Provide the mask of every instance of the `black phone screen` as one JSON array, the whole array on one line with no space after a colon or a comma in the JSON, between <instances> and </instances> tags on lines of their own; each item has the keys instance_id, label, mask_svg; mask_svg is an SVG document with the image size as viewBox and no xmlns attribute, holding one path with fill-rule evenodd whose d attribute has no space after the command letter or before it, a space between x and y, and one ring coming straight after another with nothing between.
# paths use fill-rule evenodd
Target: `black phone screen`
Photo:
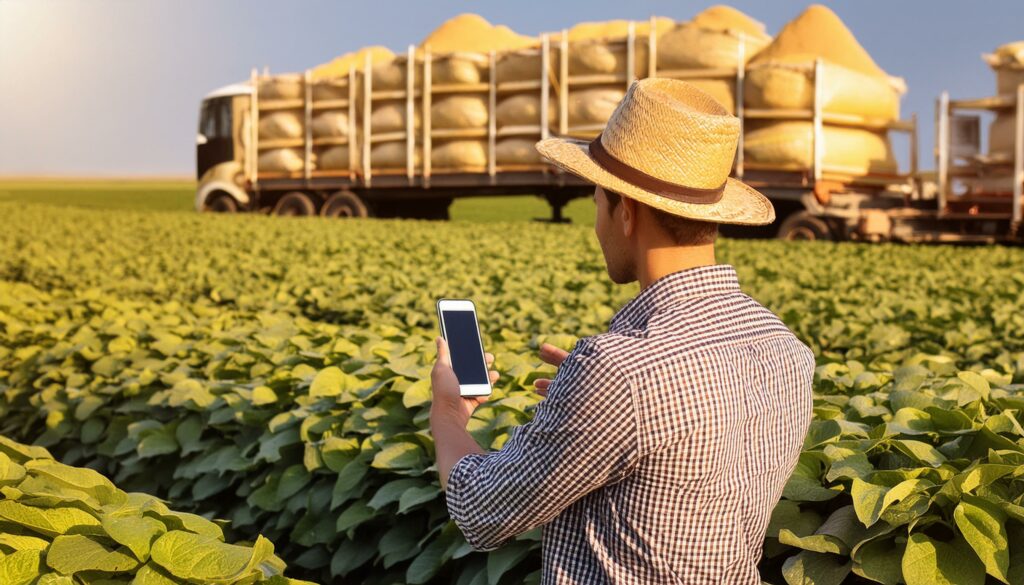
<instances>
[{"instance_id":1,"label":"black phone screen","mask_svg":"<svg viewBox=\"0 0 1024 585\"><path fill-rule=\"evenodd\" d=\"M488 376L482 354L482 343L473 311L459 310L444 310L442 315L445 337L447 342L454 371L460 384L488 384Z\"/></svg>"}]
</instances>

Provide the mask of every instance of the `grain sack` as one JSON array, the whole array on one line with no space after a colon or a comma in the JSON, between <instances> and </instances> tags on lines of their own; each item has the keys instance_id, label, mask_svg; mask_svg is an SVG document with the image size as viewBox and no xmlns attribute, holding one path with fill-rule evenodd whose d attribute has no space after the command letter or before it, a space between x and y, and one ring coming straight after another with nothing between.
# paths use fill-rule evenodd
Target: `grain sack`
<instances>
[{"instance_id":1,"label":"grain sack","mask_svg":"<svg viewBox=\"0 0 1024 585\"><path fill-rule=\"evenodd\" d=\"M482 167L487 165L486 141L477 139L452 139L433 143L431 157L432 166L438 168L459 168Z\"/></svg>"},{"instance_id":2,"label":"grain sack","mask_svg":"<svg viewBox=\"0 0 1024 585\"><path fill-rule=\"evenodd\" d=\"M371 148L370 158L372 167L377 168L406 168L406 143L403 141L381 143ZM420 167L422 160L422 150L418 145L414 149L414 154L413 163L415 167Z\"/></svg>"},{"instance_id":3,"label":"grain sack","mask_svg":"<svg viewBox=\"0 0 1024 585\"><path fill-rule=\"evenodd\" d=\"M451 18L429 34L420 44L421 49L429 45L432 53L469 52L477 52L486 53L492 50L498 51L516 49L538 45L537 39L516 33L504 25L495 26L479 15L464 13Z\"/></svg>"},{"instance_id":4,"label":"grain sack","mask_svg":"<svg viewBox=\"0 0 1024 585\"><path fill-rule=\"evenodd\" d=\"M988 154L990 158L999 161L1014 161L1016 140L1015 136L1016 124L1015 113L1011 111L999 112L990 126Z\"/></svg>"},{"instance_id":5,"label":"grain sack","mask_svg":"<svg viewBox=\"0 0 1024 585\"><path fill-rule=\"evenodd\" d=\"M658 52L658 68L670 69L717 68L737 69L740 40L743 36L745 63L771 42L771 37L765 33L763 24L730 7L720 5L711 7L700 13L690 22L680 24L657 38Z\"/></svg>"},{"instance_id":6,"label":"grain sack","mask_svg":"<svg viewBox=\"0 0 1024 585\"><path fill-rule=\"evenodd\" d=\"M486 81L487 75L486 71L489 65L489 55L462 52L434 59L431 64L431 79L433 84L473 84Z\"/></svg>"},{"instance_id":7,"label":"grain sack","mask_svg":"<svg viewBox=\"0 0 1024 585\"><path fill-rule=\"evenodd\" d=\"M541 157L535 146L537 139L517 138L506 138L497 141L495 146L496 164L501 165L541 164Z\"/></svg>"},{"instance_id":8,"label":"grain sack","mask_svg":"<svg viewBox=\"0 0 1024 585\"><path fill-rule=\"evenodd\" d=\"M792 21L785 25L773 41L752 59L752 64L769 62L806 64L811 63L818 57L836 65L871 76L886 78L886 73L876 64L837 15L828 8L821 5L812 5Z\"/></svg>"},{"instance_id":9,"label":"grain sack","mask_svg":"<svg viewBox=\"0 0 1024 585\"><path fill-rule=\"evenodd\" d=\"M365 65L367 55L371 56L371 64L377 64L389 62L394 58L394 52L382 46L370 46L340 56L327 63L314 67L311 72L311 77L315 80L330 78L348 77L350 67L355 67L357 71L361 72ZM323 99L336 99L324 97ZM315 94L313 99L318 99Z\"/></svg>"},{"instance_id":10,"label":"grain sack","mask_svg":"<svg viewBox=\"0 0 1024 585\"><path fill-rule=\"evenodd\" d=\"M542 78L542 60L541 49L527 49L502 54L496 57L496 78L498 82L521 81L537 80ZM549 51L549 71L558 71L557 51Z\"/></svg>"},{"instance_id":11,"label":"grain sack","mask_svg":"<svg viewBox=\"0 0 1024 585\"><path fill-rule=\"evenodd\" d=\"M406 90L406 58L397 58L388 63L374 66L371 73L373 90ZM414 83L418 88L422 83L422 63L417 63L414 67Z\"/></svg>"},{"instance_id":12,"label":"grain sack","mask_svg":"<svg viewBox=\"0 0 1024 585\"><path fill-rule=\"evenodd\" d=\"M298 74L284 74L276 76L260 78L258 82L258 96L260 100L295 99L304 98L303 77Z\"/></svg>"},{"instance_id":13,"label":"grain sack","mask_svg":"<svg viewBox=\"0 0 1024 585\"><path fill-rule=\"evenodd\" d=\"M320 149L317 156L317 167L322 170L349 170L349 149L347 145L338 145Z\"/></svg>"},{"instance_id":14,"label":"grain sack","mask_svg":"<svg viewBox=\"0 0 1024 585\"><path fill-rule=\"evenodd\" d=\"M340 137L347 136L349 131L349 119L347 113L342 111L325 111L315 116L312 121L312 130L313 136L318 138L325 137Z\"/></svg>"},{"instance_id":15,"label":"grain sack","mask_svg":"<svg viewBox=\"0 0 1024 585\"><path fill-rule=\"evenodd\" d=\"M872 173L895 173L898 168L885 133L850 127L824 126L823 131L823 148L822 165L827 171L857 176ZM744 155L747 162L777 165L795 165L809 170L813 164L813 123L805 121L786 121L782 122L749 122L744 137Z\"/></svg>"},{"instance_id":16,"label":"grain sack","mask_svg":"<svg viewBox=\"0 0 1024 585\"><path fill-rule=\"evenodd\" d=\"M348 99L349 95L348 82L347 77L342 79L323 79L312 82L312 98L314 101L337 100Z\"/></svg>"},{"instance_id":17,"label":"grain sack","mask_svg":"<svg viewBox=\"0 0 1024 585\"><path fill-rule=\"evenodd\" d=\"M264 172L295 172L303 169L303 157L301 149L291 148L279 148L265 151L260 154L257 161L259 171Z\"/></svg>"},{"instance_id":18,"label":"grain sack","mask_svg":"<svg viewBox=\"0 0 1024 585\"><path fill-rule=\"evenodd\" d=\"M982 57L994 69L997 79L997 94L1015 94L1018 86L1024 82L1024 40L1004 45L998 48L991 54L987 54Z\"/></svg>"},{"instance_id":19,"label":"grain sack","mask_svg":"<svg viewBox=\"0 0 1024 585\"><path fill-rule=\"evenodd\" d=\"M570 126L589 124L605 123L625 95L625 89L619 88L589 88L571 92L568 101L568 122Z\"/></svg>"},{"instance_id":20,"label":"grain sack","mask_svg":"<svg viewBox=\"0 0 1024 585\"><path fill-rule=\"evenodd\" d=\"M824 112L857 115L884 120L894 120L899 118L901 86L891 78L873 76L830 63L823 62L821 68L821 107ZM747 77L745 105L752 108L791 109L809 109L813 107L814 99L813 65L769 62L750 66L746 73Z\"/></svg>"},{"instance_id":21,"label":"grain sack","mask_svg":"<svg viewBox=\"0 0 1024 585\"><path fill-rule=\"evenodd\" d=\"M406 115L407 107L405 102L394 101L390 103L374 106L371 115L371 132L375 134L386 132L402 131L406 131ZM421 127L421 108L419 104L414 105L414 128L417 129Z\"/></svg>"},{"instance_id":22,"label":"grain sack","mask_svg":"<svg viewBox=\"0 0 1024 585\"><path fill-rule=\"evenodd\" d=\"M507 126L535 126L540 124L541 101L539 96L532 92L530 93L516 94L503 99L496 105L496 123L499 128ZM557 122L557 100L549 96L549 110L548 119L549 125Z\"/></svg>"},{"instance_id":23,"label":"grain sack","mask_svg":"<svg viewBox=\"0 0 1024 585\"><path fill-rule=\"evenodd\" d=\"M886 120L897 119L899 114L899 96L905 90L901 81L890 77L878 67L844 24L830 9L819 5L812 5L782 29L776 38L750 61L744 105L753 108L811 108L813 103L813 67L816 57L823 60L821 85L823 102L822 109L827 112L859 115Z\"/></svg>"},{"instance_id":24,"label":"grain sack","mask_svg":"<svg viewBox=\"0 0 1024 585\"><path fill-rule=\"evenodd\" d=\"M276 139L299 138L304 135L303 128L303 124L299 113L292 111L276 111L260 115L259 132L260 139Z\"/></svg>"},{"instance_id":25,"label":"grain sack","mask_svg":"<svg viewBox=\"0 0 1024 585\"><path fill-rule=\"evenodd\" d=\"M573 76L577 75L625 73L627 69L628 55L627 43L601 40L591 40L571 43L569 50L569 73ZM634 74L640 77L644 76L647 64L648 46L646 41L636 41L634 52ZM558 50L552 51L557 54Z\"/></svg>"},{"instance_id":26,"label":"grain sack","mask_svg":"<svg viewBox=\"0 0 1024 585\"><path fill-rule=\"evenodd\" d=\"M451 95L438 99L431 106L431 122L433 128L442 129L483 128L487 126L488 120L487 102L481 95Z\"/></svg>"},{"instance_id":27,"label":"grain sack","mask_svg":"<svg viewBox=\"0 0 1024 585\"><path fill-rule=\"evenodd\" d=\"M567 30L567 35L569 42L599 39L619 39L627 37L630 21L619 19L607 21L593 21L581 22ZM655 17L655 30L659 36L672 28L676 24L672 19L664 17ZM639 37L648 35L651 29L649 21L634 21L634 34ZM561 39L561 33L552 33L551 38L553 42Z\"/></svg>"}]
</instances>

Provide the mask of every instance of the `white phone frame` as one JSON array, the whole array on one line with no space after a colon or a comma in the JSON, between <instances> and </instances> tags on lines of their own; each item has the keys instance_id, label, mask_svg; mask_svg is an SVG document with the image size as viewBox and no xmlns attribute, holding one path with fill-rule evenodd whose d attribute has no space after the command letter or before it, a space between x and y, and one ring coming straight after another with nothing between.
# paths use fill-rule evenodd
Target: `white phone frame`
<instances>
[{"instance_id":1,"label":"white phone frame","mask_svg":"<svg viewBox=\"0 0 1024 585\"><path fill-rule=\"evenodd\" d=\"M482 336L480 332L475 305L470 299L448 299L442 298L437 301L438 322L442 336L448 344L444 323L443 311L470 311L473 316L474 325L481 340L480 348L482 361L485 365L486 372L486 358L482 343ZM488 373L486 384L460 384L460 395L468 397L477 396L489 396L492 391Z\"/></svg>"}]
</instances>

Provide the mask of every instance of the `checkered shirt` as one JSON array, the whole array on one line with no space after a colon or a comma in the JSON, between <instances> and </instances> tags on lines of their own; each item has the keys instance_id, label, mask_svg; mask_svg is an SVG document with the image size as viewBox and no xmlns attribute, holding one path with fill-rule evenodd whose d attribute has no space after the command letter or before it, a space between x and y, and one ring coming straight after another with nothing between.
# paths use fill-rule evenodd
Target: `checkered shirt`
<instances>
[{"instance_id":1,"label":"checkered shirt","mask_svg":"<svg viewBox=\"0 0 1024 585\"><path fill-rule=\"evenodd\" d=\"M541 526L542 584L759 584L758 564L769 517L797 461L812 414L813 353L775 314L741 291L733 266L721 264L673 272L657 279L613 315L608 332L580 339L560 367L530 422L514 429L501 451L465 454L454 466L446 483L447 511L475 550L488 551L501 547L522 532Z\"/></svg>"}]
</instances>

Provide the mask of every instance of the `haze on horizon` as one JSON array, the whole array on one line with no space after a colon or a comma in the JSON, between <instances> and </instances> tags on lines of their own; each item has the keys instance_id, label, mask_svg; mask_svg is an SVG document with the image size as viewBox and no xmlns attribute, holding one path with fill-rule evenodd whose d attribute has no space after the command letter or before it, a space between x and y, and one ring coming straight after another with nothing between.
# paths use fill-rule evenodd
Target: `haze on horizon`
<instances>
[{"instance_id":1,"label":"haze on horizon","mask_svg":"<svg viewBox=\"0 0 1024 585\"><path fill-rule=\"evenodd\" d=\"M582 21L617 19L647 20L652 14L684 21L715 2L637 0L626 5L608 0L545 2L537 0L472 2L465 0L366 2L239 0L0 0L0 175L133 176L172 175L190 178L194 172L196 128L199 102L212 89L245 79L253 66L273 72L300 71L366 45L384 45L397 52L419 42L442 22L462 12L474 12L529 36L564 28ZM910 1L883 3L848 0L825 3L840 16L883 70L905 79L909 90L902 102L903 116L919 115L921 168L932 168L934 100L946 88L953 97L982 97L994 93L994 75L980 56L1007 42L1024 39L1024 1L992 0L981 5L947 0L932 2ZM765 24L772 35L811 3L804 0L738 0L729 3ZM893 141L898 157L905 163L907 144L902 138Z\"/></svg>"}]
</instances>

